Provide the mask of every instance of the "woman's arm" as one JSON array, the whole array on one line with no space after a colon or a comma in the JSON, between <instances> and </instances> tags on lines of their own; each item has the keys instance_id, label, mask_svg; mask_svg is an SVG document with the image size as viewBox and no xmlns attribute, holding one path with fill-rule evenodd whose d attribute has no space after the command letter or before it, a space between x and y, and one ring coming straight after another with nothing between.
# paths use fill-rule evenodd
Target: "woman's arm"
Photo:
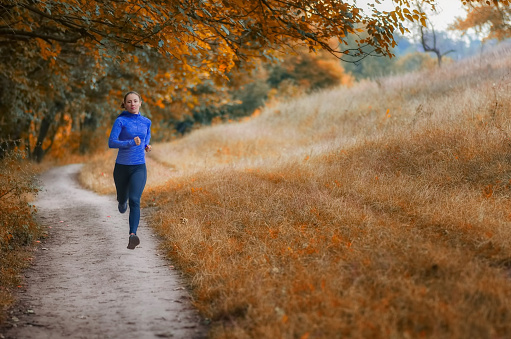
<instances>
[{"instance_id":1,"label":"woman's arm","mask_svg":"<svg viewBox=\"0 0 511 339\"><path fill-rule=\"evenodd\" d=\"M111 148L128 148L136 145L135 140L131 139L132 140L122 140L124 141L119 140L119 136L121 132L122 128L122 123L118 120L116 120L112 128L110 135L108 144L110 149Z\"/></svg>"},{"instance_id":2,"label":"woman's arm","mask_svg":"<svg viewBox=\"0 0 511 339\"><path fill-rule=\"evenodd\" d=\"M144 148L148 149L146 148L149 146L151 137L151 122L149 122L147 129L146 136L144 142Z\"/></svg>"}]
</instances>

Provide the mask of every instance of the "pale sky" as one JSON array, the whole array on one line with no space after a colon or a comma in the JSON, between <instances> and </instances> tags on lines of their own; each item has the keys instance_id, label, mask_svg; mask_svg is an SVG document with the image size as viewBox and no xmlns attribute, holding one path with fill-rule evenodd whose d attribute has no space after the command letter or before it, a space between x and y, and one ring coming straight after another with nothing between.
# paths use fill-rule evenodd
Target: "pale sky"
<instances>
[{"instance_id":1,"label":"pale sky","mask_svg":"<svg viewBox=\"0 0 511 339\"><path fill-rule=\"evenodd\" d=\"M436 9L438 13L428 13L428 16L437 31L444 30L451 24L454 22L456 17L465 17L466 13L461 4L461 0L436 0L437 4ZM372 13L371 8L367 7L367 3L374 3L377 9L384 11L389 11L395 8L396 5L390 0L379 0L380 5L374 1L364 0L352 0L347 2L355 3L363 9L366 14Z\"/></svg>"}]
</instances>

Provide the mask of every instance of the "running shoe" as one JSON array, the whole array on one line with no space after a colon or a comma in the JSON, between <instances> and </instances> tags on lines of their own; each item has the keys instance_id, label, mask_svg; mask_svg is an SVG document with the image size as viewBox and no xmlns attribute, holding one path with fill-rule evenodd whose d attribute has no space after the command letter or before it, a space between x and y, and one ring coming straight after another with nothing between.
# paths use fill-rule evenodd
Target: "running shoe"
<instances>
[{"instance_id":1,"label":"running shoe","mask_svg":"<svg viewBox=\"0 0 511 339\"><path fill-rule=\"evenodd\" d=\"M125 213L127 209L128 205L127 201L123 203L118 203L118 209L121 214Z\"/></svg>"},{"instance_id":2,"label":"running shoe","mask_svg":"<svg viewBox=\"0 0 511 339\"><path fill-rule=\"evenodd\" d=\"M130 249L134 249L140 244L140 240L137 235L133 234L129 236L129 242L127 248Z\"/></svg>"}]
</instances>

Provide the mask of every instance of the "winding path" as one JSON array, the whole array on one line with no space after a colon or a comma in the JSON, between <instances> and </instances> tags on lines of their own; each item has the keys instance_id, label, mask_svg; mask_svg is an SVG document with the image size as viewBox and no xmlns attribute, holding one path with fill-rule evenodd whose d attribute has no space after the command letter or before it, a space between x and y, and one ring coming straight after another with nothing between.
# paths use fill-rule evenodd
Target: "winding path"
<instances>
[{"instance_id":1,"label":"winding path","mask_svg":"<svg viewBox=\"0 0 511 339\"><path fill-rule=\"evenodd\" d=\"M14 314L10 320L15 326L4 333L3 337L24 339L65 338L205 338L207 332L196 311L191 305L189 296L177 271L172 270L170 262L158 254L156 238L142 220L138 232L142 244L134 250L127 250L128 232L128 213L120 214L117 210L117 203L114 196L101 196L81 188L76 180L81 165L71 165L52 169L41 176L43 187L35 204L38 210L38 217L41 223L50 227L49 236L39 247L34 264L25 273L27 285L25 293L20 294L19 314Z\"/></svg>"}]
</instances>

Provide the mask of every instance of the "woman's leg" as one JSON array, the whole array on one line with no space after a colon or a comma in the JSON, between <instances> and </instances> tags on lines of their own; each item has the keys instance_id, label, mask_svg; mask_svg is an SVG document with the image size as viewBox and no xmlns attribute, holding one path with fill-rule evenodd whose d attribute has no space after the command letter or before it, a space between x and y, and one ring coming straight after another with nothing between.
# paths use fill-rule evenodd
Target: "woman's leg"
<instances>
[{"instance_id":1,"label":"woman's leg","mask_svg":"<svg viewBox=\"0 0 511 339\"><path fill-rule=\"evenodd\" d=\"M128 195L130 175L129 166L125 165L117 164L116 162L114 169L113 175L116 188L117 196L117 201L121 204L125 204L128 199Z\"/></svg>"},{"instance_id":2,"label":"woman's leg","mask_svg":"<svg viewBox=\"0 0 511 339\"><path fill-rule=\"evenodd\" d=\"M133 171L131 174L129 182L129 208L130 206L129 223L130 227L129 234L136 234L138 227L140 219L140 204L141 196L143 192L146 182L147 178L147 172L145 164L133 166Z\"/></svg>"}]
</instances>

